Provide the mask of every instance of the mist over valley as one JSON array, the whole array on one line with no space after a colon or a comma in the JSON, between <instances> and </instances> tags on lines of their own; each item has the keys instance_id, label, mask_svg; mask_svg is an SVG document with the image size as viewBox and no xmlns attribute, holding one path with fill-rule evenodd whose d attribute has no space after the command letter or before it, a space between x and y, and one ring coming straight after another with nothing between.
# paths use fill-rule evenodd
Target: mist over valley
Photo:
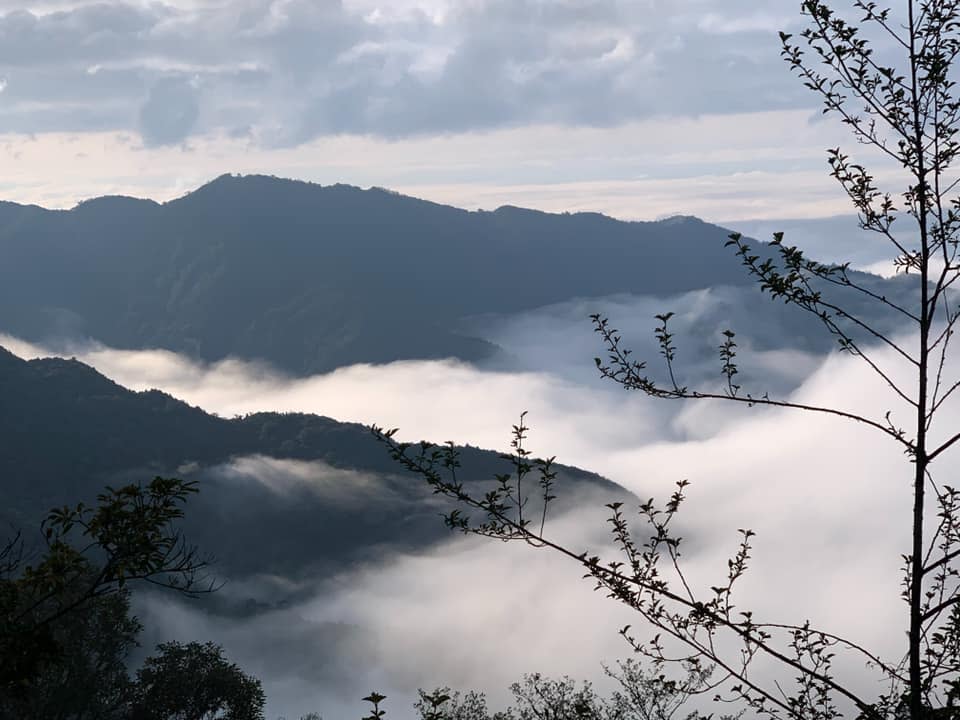
<instances>
[{"instance_id":1,"label":"mist over valley","mask_svg":"<svg viewBox=\"0 0 960 720\"><path fill-rule=\"evenodd\" d=\"M105 197L62 212L6 204L0 213L4 263L0 424L11 441L0 460L8 503L0 514L5 523L28 527L51 506L95 498L101 487L170 473L200 483L181 526L187 538L217 559L212 569L225 587L201 601L180 601L158 592L136 592L135 608L146 628L137 660L159 641L211 638L264 683L268 715L347 717L372 687L388 695L399 718L423 686L481 689L497 704L524 671L593 679L608 688L602 668L630 651L616 631L632 619L580 578L576 565L542 551L451 534L441 520L451 505L393 462L367 426L398 427L401 440L459 444L465 482L487 487L505 467L511 428L526 411L531 452L561 462L549 529L584 552L610 551L606 503L667 496L679 479L691 479L690 508L682 521L694 577L707 583L735 546L734 527L751 527L759 534L746 603L775 617L803 612L825 627L842 627L866 643L888 644L875 619L896 623L897 604L876 604L869 624L854 605L835 602L864 588L896 587L896 563L860 561L882 542L893 560L906 537L889 531L888 520L903 501L891 450L862 429L785 410L652 401L600 378L592 359L604 352L589 315L609 316L654 375L665 376L654 331L656 314L671 311L682 383L721 389L720 330L737 331L740 382L751 392L813 404L824 402L885 413L880 386L851 356L837 353L815 321L762 297L724 241L730 231L692 218L629 224L596 215L553 215L513 208L469 213L379 190L316 186L262 177L224 177L170 204ZM824 551L851 561L814 591L802 582ZM876 291L907 302L911 292L903 277L856 276ZM552 629L572 616L584 619L559 636ZM901 327L877 314L877 325L895 336ZM850 517L846 497L861 509Z\"/></svg>"}]
</instances>

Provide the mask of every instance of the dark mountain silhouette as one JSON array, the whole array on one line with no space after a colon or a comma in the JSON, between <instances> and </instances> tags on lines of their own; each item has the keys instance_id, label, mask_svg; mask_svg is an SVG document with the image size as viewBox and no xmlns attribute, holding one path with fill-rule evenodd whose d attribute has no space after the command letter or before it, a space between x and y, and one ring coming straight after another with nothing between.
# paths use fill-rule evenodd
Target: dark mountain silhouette
<instances>
[{"instance_id":1,"label":"dark mountain silhouette","mask_svg":"<svg viewBox=\"0 0 960 720\"><path fill-rule=\"evenodd\" d=\"M231 573L269 572L296 575L309 571L332 571L361 558L377 556L386 549L417 548L448 536L439 517L441 510L421 480L402 471L365 427L314 415L261 413L233 419L215 417L159 391L135 392L123 388L77 360L49 359L25 361L0 348L0 464L4 501L0 509L0 524L26 529L35 528L51 507L93 500L105 485L150 479L156 475L174 475L199 480L201 493L189 502L186 533L205 550L219 557L221 569ZM315 473L328 479L320 489L308 478L277 488L270 483L283 473L263 464L245 478L223 471L223 464L241 456L261 456L323 462ZM627 492L594 474L562 467L561 479L571 500L587 491L597 497L596 507ZM506 467L494 452L464 447L465 481L486 481Z\"/></svg>"},{"instance_id":2,"label":"dark mountain silhouette","mask_svg":"<svg viewBox=\"0 0 960 720\"><path fill-rule=\"evenodd\" d=\"M622 222L591 213L557 215L505 206L493 212L469 212L377 189L318 185L261 176L224 176L179 199L164 204L122 197L98 197L65 212L0 202L0 330L36 341L89 337L117 348L161 347L209 361L231 356L263 359L294 374L323 371L351 363L454 356L473 361L493 351L488 342L456 332L460 318L480 313L510 313L568 299L626 292L664 295L721 284L749 284L736 258L722 245L727 231L689 217L660 222Z\"/></svg>"}]
</instances>

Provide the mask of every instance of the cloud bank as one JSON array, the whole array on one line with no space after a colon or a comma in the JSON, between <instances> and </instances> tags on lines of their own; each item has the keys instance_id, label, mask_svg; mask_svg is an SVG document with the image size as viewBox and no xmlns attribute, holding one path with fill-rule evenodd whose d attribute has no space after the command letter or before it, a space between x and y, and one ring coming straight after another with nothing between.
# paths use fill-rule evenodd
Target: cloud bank
<instances>
[{"instance_id":1,"label":"cloud bank","mask_svg":"<svg viewBox=\"0 0 960 720\"><path fill-rule=\"evenodd\" d=\"M898 448L870 429L821 415L758 409L731 414L713 405L659 403L598 383L578 364L591 342L579 319L582 306L576 302L513 318L485 321L509 354L497 368L480 368L447 361L344 368L325 376L296 380L277 376L268 369L234 361L206 367L169 353L77 348L77 355L127 386L161 388L222 415L265 409L313 411L344 419L400 426L404 436L503 448L519 412L529 409L533 450L604 474L639 496L664 498L680 478L692 481L682 522L691 579L703 588L726 576L725 559L736 549L737 528L750 527L759 533L739 604L772 621L811 621L895 658L907 616L898 597L900 554L907 547L910 468ZM426 553L392 555L329 577L301 579L295 604L232 619L147 596L139 610L160 636L208 637L223 643L233 659L265 680L272 715L317 710L332 717L356 712L361 695L375 688L391 696L391 712L402 718L417 686L448 685L489 691L497 704L506 685L528 671L599 678L601 661L612 661L628 652L615 630L633 618L590 589L575 566L531 548L455 539ZM779 385L797 402L841 406L903 422L907 411L856 359L773 349L750 353L755 376ZM296 492L324 469L263 459L243 459L219 471L233 477L257 478L277 494ZM680 310L679 343L713 345L699 334L716 306L711 297L691 293ZM578 547L605 548L603 522L574 513L557 519L551 529ZM615 320L631 313L648 318L653 299L605 300ZM289 580L254 576L235 579L237 592L264 593ZM842 669L869 690L874 689L861 665L849 664ZM956 406L944 410L938 434L960 423ZM628 337L643 345L649 319L627 328ZM21 355L44 352L7 338L3 342ZM947 454L938 472L950 476L956 461ZM886 354L879 355L896 376L905 372ZM709 380L696 358L689 371Z\"/></svg>"},{"instance_id":2,"label":"cloud bank","mask_svg":"<svg viewBox=\"0 0 960 720\"><path fill-rule=\"evenodd\" d=\"M0 132L26 132L122 130L139 132L147 144L177 144L196 133L216 131L255 136L265 144L295 145L318 136L351 133L392 137L496 128L543 122L603 127L655 115L677 116L796 108L804 95L778 63L776 31L795 24L792 5L781 1L760 14L750 2L698 2L695 7L656 0L587 2L528 0L423 0L397 3L374 0L243 0L239 2L35 2L0 8L0 63L5 111L0 116Z\"/></svg>"}]
</instances>

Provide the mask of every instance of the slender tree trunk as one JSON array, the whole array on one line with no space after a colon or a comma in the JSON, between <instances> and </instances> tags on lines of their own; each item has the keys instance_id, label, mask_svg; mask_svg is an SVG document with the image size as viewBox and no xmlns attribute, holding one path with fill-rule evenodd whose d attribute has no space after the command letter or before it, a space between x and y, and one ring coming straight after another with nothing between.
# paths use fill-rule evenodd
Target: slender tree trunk
<instances>
[{"instance_id":1,"label":"slender tree trunk","mask_svg":"<svg viewBox=\"0 0 960 720\"><path fill-rule=\"evenodd\" d=\"M927 211L927 188L923 125L921 119L921 99L918 87L918 62L916 44L916 29L913 0L908 1L908 13L914 142L916 155L916 211L920 237L920 309L918 386L917 401L917 429L915 451L914 497L910 578L909 681L910 720L922 720L923 710L921 653L923 581L924 513L927 459L926 454L928 361L929 355L928 345L931 315L928 309L928 282L930 253Z\"/></svg>"},{"instance_id":2,"label":"slender tree trunk","mask_svg":"<svg viewBox=\"0 0 960 720\"><path fill-rule=\"evenodd\" d=\"M921 611L923 576L923 518L926 463L924 458L923 435L922 429L918 435L917 455L915 465L912 550L911 563L910 614L909 649L910 703L910 715L913 720L920 720L923 716L921 662L921 641L922 619ZM920 424L924 424L923 415L918 412L921 419Z\"/></svg>"}]
</instances>

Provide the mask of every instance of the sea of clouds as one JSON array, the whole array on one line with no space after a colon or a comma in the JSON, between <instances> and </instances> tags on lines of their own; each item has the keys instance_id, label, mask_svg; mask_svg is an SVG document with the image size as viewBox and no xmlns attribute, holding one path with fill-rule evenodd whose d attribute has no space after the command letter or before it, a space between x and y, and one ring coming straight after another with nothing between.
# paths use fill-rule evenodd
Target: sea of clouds
<instances>
[{"instance_id":1,"label":"sea of clouds","mask_svg":"<svg viewBox=\"0 0 960 720\"><path fill-rule=\"evenodd\" d=\"M609 477L638 498L666 498L678 480L690 479L689 498L680 520L691 582L705 589L726 577L726 559L736 549L738 527L758 532L739 602L767 621L812 623L863 643L887 658L898 658L907 614L898 596L900 556L908 547L911 467L898 446L875 429L827 415L769 408L657 401L598 378L592 358L603 350L587 319L589 312L608 314L640 358L651 358L651 373L661 373L651 332L654 313L674 309L685 383L719 388L718 321L746 328L740 350L743 390L812 405L836 406L907 425L909 410L858 358L803 350L777 327L750 328L750 305L720 289L671 298L623 297L567 303L508 318L474 318L471 324L504 351L484 367L447 360L352 366L309 378L284 377L264 365L232 359L208 366L164 350L127 351L90 344L45 348L0 335L0 344L26 358L70 354L131 389L157 388L223 417L263 410L316 412L340 420L400 427L399 437L507 449L511 425L526 410L532 451ZM215 615L153 594L139 599L137 609L149 629L144 646L160 638L211 639L223 644L231 658L264 681L270 717L318 711L329 719L363 712L359 698L375 688L389 696L390 718L408 717L416 688L442 686L487 691L494 707L507 700L506 686L527 672L595 679L604 688L602 665L629 654L616 629L637 619L593 588L573 562L544 550L451 535L450 540L418 554L393 553L333 577L299 580L300 602L240 619ZM225 476L262 482L282 493L303 484L333 493L329 466L268 458L241 458L219 470ZM609 544L598 507L554 518L547 530L575 547L605 550ZM292 580L263 576L233 579L226 591L260 592ZM889 351L875 350L871 356L909 387L909 369ZM866 693L882 690L857 663L843 667ZM956 408L947 404L933 432L940 439L960 420ZM376 480L358 476L349 493L377 492ZM945 478L954 461L946 454L939 472Z\"/></svg>"}]
</instances>

